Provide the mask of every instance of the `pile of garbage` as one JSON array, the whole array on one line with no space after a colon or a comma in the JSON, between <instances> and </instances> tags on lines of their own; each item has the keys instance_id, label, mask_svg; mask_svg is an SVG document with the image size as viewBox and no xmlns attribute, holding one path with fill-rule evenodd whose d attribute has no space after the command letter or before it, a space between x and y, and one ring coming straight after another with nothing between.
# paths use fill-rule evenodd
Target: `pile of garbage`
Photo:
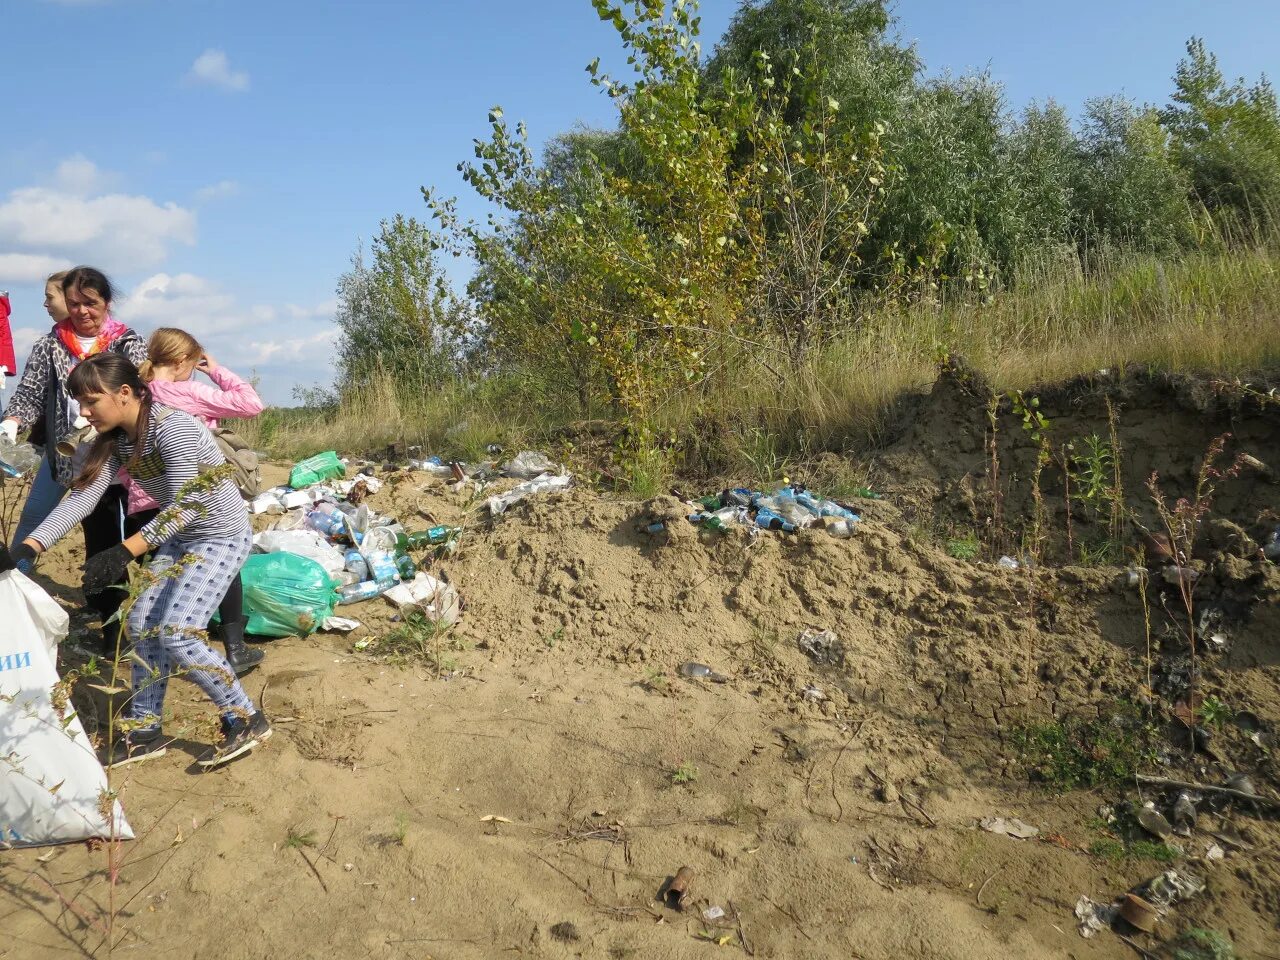
<instances>
[{"instance_id":1,"label":"pile of garbage","mask_svg":"<svg viewBox=\"0 0 1280 960\"><path fill-rule=\"evenodd\" d=\"M287 484L262 492L251 501L250 513L275 517L268 529L254 535L255 552L246 563L243 574L248 631L259 636L307 635L319 629L353 630L357 622L335 615L335 608L385 596L404 615L414 612L444 627L457 621L462 601L453 585L420 569L423 553L432 559L454 552L464 529L443 524L411 532L394 517L379 515L366 500L384 486L371 464L360 467L357 475L347 479L348 463L329 450L295 464ZM500 466L493 461L472 465L433 458L407 460L407 467L447 479L455 490L468 485L481 493L489 481L503 476L523 480L516 487L485 501L490 514L497 517L512 505L533 495L567 487L573 478L541 453L525 451Z\"/></svg>"},{"instance_id":2,"label":"pile of garbage","mask_svg":"<svg viewBox=\"0 0 1280 960\"><path fill-rule=\"evenodd\" d=\"M758 530L792 532L817 524L823 526L831 536L842 539L851 537L855 526L862 518L846 506L818 495L798 485L787 485L772 493L765 493L744 488L734 488L687 503L694 509L688 520L712 530L724 531L736 525Z\"/></svg>"}]
</instances>

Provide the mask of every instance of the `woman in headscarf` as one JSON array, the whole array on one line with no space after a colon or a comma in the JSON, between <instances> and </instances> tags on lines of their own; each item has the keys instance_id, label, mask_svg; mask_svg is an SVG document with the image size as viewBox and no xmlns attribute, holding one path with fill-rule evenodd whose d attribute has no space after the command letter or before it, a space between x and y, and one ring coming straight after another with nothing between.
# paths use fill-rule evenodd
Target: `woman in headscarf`
<instances>
[{"instance_id":1,"label":"woman in headscarf","mask_svg":"<svg viewBox=\"0 0 1280 960\"><path fill-rule=\"evenodd\" d=\"M46 457L35 478L18 523L12 545L19 544L46 519L72 485L79 468L73 457L57 453L58 444L76 433L80 406L67 390L67 378L83 359L105 353L116 353L139 365L147 358L146 344L139 335L110 316L110 309L116 292L108 278L94 267L81 266L50 278L46 286L45 308L55 322L52 331L35 342L22 377L0 421L0 430L13 441L20 429L29 429L41 422L45 425ZM112 484L82 525L87 559L123 541L126 494L122 486ZM86 601L101 613L115 608L111 598L87 594ZM114 649L114 625L104 627L104 647Z\"/></svg>"}]
</instances>

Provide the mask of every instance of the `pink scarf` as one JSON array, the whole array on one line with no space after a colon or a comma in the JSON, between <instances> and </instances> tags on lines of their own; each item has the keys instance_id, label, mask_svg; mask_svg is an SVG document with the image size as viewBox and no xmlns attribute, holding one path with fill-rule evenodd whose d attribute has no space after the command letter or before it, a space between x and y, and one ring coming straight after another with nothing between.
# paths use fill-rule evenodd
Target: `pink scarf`
<instances>
[{"instance_id":1,"label":"pink scarf","mask_svg":"<svg viewBox=\"0 0 1280 960\"><path fill-rule=\"evenodd\" d=\"M74 326L69 319L58 322L55 327L55 331L63 344L77 362L106 351L113 342L126 332L128 328L108 315L105 320L98 336L91 347L87 351L82 345Z\"/></svg>"}]
</instances>

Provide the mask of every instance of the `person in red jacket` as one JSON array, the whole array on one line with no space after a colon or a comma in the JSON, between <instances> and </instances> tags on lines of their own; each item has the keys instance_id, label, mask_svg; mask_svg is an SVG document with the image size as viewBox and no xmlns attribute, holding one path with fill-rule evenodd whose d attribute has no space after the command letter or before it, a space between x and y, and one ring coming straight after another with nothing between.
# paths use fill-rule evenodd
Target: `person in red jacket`
<instances>
[{"instance_id":1,"label":"person in red jacket","mask_svg":"<svg viewBox=\"0 0 1280 960\"><path fill-rule=\"evenodd\" d=\"M9 319L11 312L9 296L7 291L0 291L0 393L2 393L5 385L5 379L16 375L18 371Z\"/></svg>"}]
</instances>

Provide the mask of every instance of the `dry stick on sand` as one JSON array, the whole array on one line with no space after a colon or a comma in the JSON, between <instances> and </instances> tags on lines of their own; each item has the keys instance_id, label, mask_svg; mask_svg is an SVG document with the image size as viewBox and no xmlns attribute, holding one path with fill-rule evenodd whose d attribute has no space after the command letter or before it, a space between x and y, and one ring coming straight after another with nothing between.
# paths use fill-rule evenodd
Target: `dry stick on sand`
<instances>
[{"instance_id":1,"label":"dry stick on sand","mask_svg":"<svg viewBox=\"0 0 1280 960\"><path fill-rule=\"evenodd\" d=\"M1216 786L1143 775L1137 775L1136 780L1141 785L1214 793L1247 802L1251 802L1271 810L1280 810L1280 801L1269 797L1252 794L1231 788Z\"/></svg>"},{"instance_id":2,"label":"dry stick on sand","mask_svg":"<svg viewBox=\"0 0 1280 960\"><path fill-rule=\"evenodd\" d=\"M807 940L812 941L812 937L808 934L803 925L792 910L783 907L771 898L765 895L764 899L786 916L794 923L801 934Z\"/></svg>"},{"instance_id":3,"label":"dry stick on sand","mask_svg":"<svg viewBox=\"0 0 1280 960\"><path fill-rule=\"evenodd\" d=\"M838 807L838 816L831 822L838 823L842 821L844 813L844 808L837 794L836 783L836 770L847 748L860 733L865 723L864 720L859 722L854 730L840 749L832 765L831 772L831 794Z\"/></svg>"}]
</instances>

